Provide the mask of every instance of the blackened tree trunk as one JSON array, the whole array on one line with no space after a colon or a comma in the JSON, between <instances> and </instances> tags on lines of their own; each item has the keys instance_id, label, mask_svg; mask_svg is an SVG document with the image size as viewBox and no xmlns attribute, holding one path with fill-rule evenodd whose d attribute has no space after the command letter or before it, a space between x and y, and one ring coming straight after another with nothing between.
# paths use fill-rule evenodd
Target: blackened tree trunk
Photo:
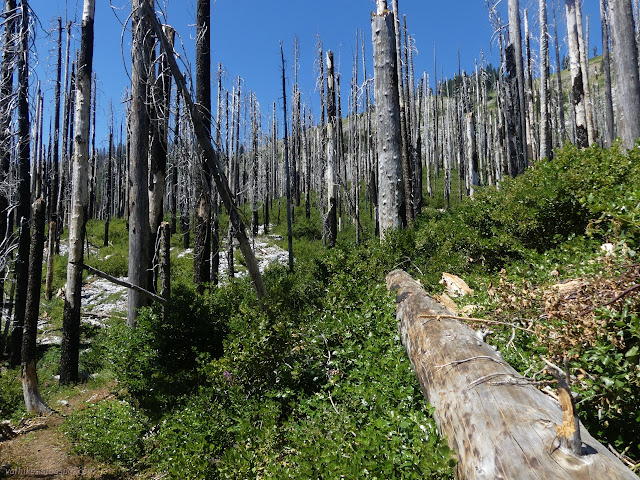
<instances>
[{"instance_id":1,"label":"blackened tree trunk","mask_svg":"<svg viewBox=\"0 0 640 480\"><path fill-rule=\"evenodd\" d=\"M28 281L29 248L30 240L29 222L30 212L30 123L28 99L29 79L29 44L28 40L29 22L28 4L24 1L21 6L21 18L20 49L18 57L18 131L19 141L17 190L18 195L17 218L21 226L20 230L18 256L15 263L16 283L16 292L10 363L12 367L20 364L24 319Z\"/></svg>"},{"instance_id":2,"label":"blackened tree trunk","mask_svg":"<svg viewBox=\"0 0 640 480\"><path fill-rule=\"evenodd\" d=\"M327 238L327 245L330 249L335 246L337 235L337 147L335 81L333 59L333 53L330 49L326 55L327 79L327 129L326 158L327 164L326 171L327 209L325 224L325 230Z\"/></svg>"},{"instance_id":3,"label":"blackened tree trunk","mask_svg":"<svg viewBox=\"0 0 640 480\"><path fill-rule=\"evenodd\" d=\"M106 247L109 243L109 228L112 206L112 193L113 189L112 174L112 166L113 162L112 158L113 154L113 126L111 124L109 134L109 142L107 160L106 158L107 166L106 178L105 199L106 204L105 213L104 240L103 245Z\"/></svg>"},{"instance_id":4,"label":"blackened tree trunk","mask_svg":"<svg viewBox=\"0 0 640 480\"><path fill-rule=\"evenodd\" d=\"M393 13L387 10L387 0L377 0L377 13L372 13L372 27L374 66L374 87L378 164L378 200L380 235L382 241L386 230L400 228L402 224L401 208L403 203L402 177L400 167L402 159L400 131L400 114L397 60Z\"/></svg>"},{"instance_id":5,"label":"blackened tree trunk","mask_svg":"<svg viewBox=\"0 0 640 480\"><path fill-rule=\"evenodd\" d=\"M195 181L195 195L196 203L194 234L194 282L201 292L205 282L210 282L210 200L209 196L210 174L205 160L196 168ZM210 33L211 23L210 18L211 0L197 0L196 65L196 100L205 129L210 133L211 129L211 62Z\"/></svg>"},{"instance_id":6,"label":"blackened tree trunk","mask_svg":"<svg viewBox=\"0 0 640 480\"><path fill-rule=\"evenodd\" d=\"M618 129L624 148L628 149L632 148L636 140L640 135L640 83L638 71L638 53L635 40L635 28L631 0L609 0L609 6L615 89L619 114L617 121Z\"/></svg>"},{"instance_id":7,"label":"blackened tree trunk","mask_svg":"<svg viewBox=\"0 0 640 480\"><path fill-rule=\"evenodd\" d=\"M0 69L0 184L4 184L8 179L11 160L11 146L12 142L10 126L12 109L11 100L13 89L13 66L14 54L12 45L15 32L16 0L5 0L5 11L6 15L4 27L2 62ZM8 231L7 224L9 209L9 191L3 188L0 192L0 241L4 240ZM5 268L0 268L0 302L4 302L4 288ZM6 335L2 334L0 342L0 357L4 351L4 342ZM7 317L5 330L10 323L10 317Z\"/></svg>"},{"instance_id":8,"label":"blackened tree trunk","mask_svg":"<svg viewBox=\"0 0 640 480\"><path fill-rule=\"evenodd\" d=\"M40 395L36 370L36 360L37 348L36 344L41 288L45 216L45 201L40 198L34 202L32 214L33 226L30 248L30 260L28 272L28 281L27 300L24 325L24 333L22 347L22 358L21 362L23 395L27 412L32 413L45 413L51 411Z\"/></svg>"},{"instance_id":9,"label":"blackened tree trunk","mask_svg":"<svg viewBox=\"0 0 640 480\"><path fill-rule=\"evenodd\" d=\"M82 277L84 248L85 228L87 219L89 198L89 146L91 86L93 55L94 22L95 0L84 0L81 42L77 78L75 128L71 202L69 230L69 253L67 267L67 280L63 318L63 329L61 351L60 384L74 383L78 381L78 367L79 355Z\"/></svg>"},{"instance_id":10,"label":"blackened tree trunk","mask_svg":"<svg viewBox=\"0 0 640 480\"><path fill-rule=\"evenodd\" d=\"M147 270L149 262L149 231L148 178L149 114L147 110L147 83L152 47L150 30L146 16L142 13L145 5L151 7L151 0L133 0L132 9L132 85L130 109L130 141L128 188L129 216L129 263L128 268L129 282L147 290ZM135 327L138 309L147 305L147 299L136 290L128 289L128 303L127 326Z\"/></svg>"},{"instance_id":11,"label":"blackened tree trunk","mask_svg":"<svg viewBox=\"0 0 640 480\"><path fill-rule=\"evenodd\" d=\"M293 272L294 266L292 232L292 219L291 204L292 200L291 195L291 188L288 153L288 137L287 120L286 97L286 86L285 65L282 41L280 45L282 68L283 105L284 139L284 158L286 199L287 223L288 252L289 266L290 272Z\"/></svg>"},{"instance_id":12,"label":"blackened tree trunk","mask_svg":"<svg viewBox=\"0 0 640 480\"><path fill-rule=\"evenodd\" d=\"M59 146L60 114L61 82L62 58L62 25L61 18L58 18L58 38L57 59L56 78L54 100L54 125L51 170L52 170L51 185L49 192L48 207L49 211L48 216L50 221L49 226L47 249L47 266L45 292L45 298L50 301L52 297L53 275L53 263L55 250L57 222L57 203L59 172Z\"/></svg>"}]
</instances>

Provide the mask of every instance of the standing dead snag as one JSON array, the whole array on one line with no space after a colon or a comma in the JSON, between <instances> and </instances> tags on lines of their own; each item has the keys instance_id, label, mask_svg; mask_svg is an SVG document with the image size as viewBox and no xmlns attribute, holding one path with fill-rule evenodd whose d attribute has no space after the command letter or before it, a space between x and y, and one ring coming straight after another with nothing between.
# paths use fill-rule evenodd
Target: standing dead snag
<instances>
[{"instance_id":1,"label":"standing dead snag","mask_svg":"<svg viewBox=\"0 0 640 480\"><path fill-rule=\"evenodd\" d=\"M152 47L150 31L147 18L150 17L142 12L142 8L151 8L151 0L134 0L132 6L132 86L129 116L130 128L129 140L128 203L129 241L128 276L129 282L147 290L149 257L149 218L148 177L149 115L147 108L147 86ZM127 304L127 326L135 327L138 309L148 304L145 297L135 290L129 288Z\"/></svg>"},{"instance_id":2,"label":"standing dead snag","mask_svg":"<svg viewBox=\"0 0 640 480\"><path fill-rule=\"evenodd\" d=\"M75 128L72 185L69 231L69 251L67 267L67 280L63 318L63 332L61 350L60 382L64 384L78 382L78 372L80 331L82 271L85 230L89 200L89 136L92 68L93 56L93 31L95 0L84 0L81 46L77 78Z\"/></svg>"},{"instance_id":3,"label":"standing dead snag","mask_svg":"<svg viewBox=\"0 0 640 480\"><path fill-rule=\"evenodd\" d=\"M386 229L398 229L402 224L401 209L403 202L402 178L400 166L402 157L400 131L400 111L397 70L396 65L397 60L393 13L388 10L386 0L377 0L377 13L371 13L374 62L374 88L378 160L378 200L380 235L383 240Z\"/></svg>"},{"instance_id":4,"label":"standing dead snag","mask_svg":"<svg viewBox=\"0 0 640 480\"><path fill-rule=\"evenodd\" d=\"M500 357L490 346L478 339L474 331L456 319L452 313L426 294L421 285L400 269L387 275L387 288L396 292L400 336L420 383L424 396L434 408L434 416L440 431L448 438L449 446L457 452L457 479L492 479L497 478L527 480L550 478L555 480L572 479L639 479L615 455L597 441L582 427L582 456L576 455L566 448L557 447L557 426L564 426L562 410L556 401L531 385Z\"/></svg>"},{"instance_id":5,"label":"standing dead snag","mask_svg":"<svg viewBox=\"0 0 640 480\"><path fill-rule=\"evenodd\" d=\"M27 298L24 326L24 331L21 354L22 358L22 379L23 395L27 412L32 413L46 413L51 411L42 398L39 392L36 369L37 339L37 328L40 300L44 238L45 210L45 201L41 198L34 202L32 214L33 224L30 252Z\"/></svg>"}]
</instances>

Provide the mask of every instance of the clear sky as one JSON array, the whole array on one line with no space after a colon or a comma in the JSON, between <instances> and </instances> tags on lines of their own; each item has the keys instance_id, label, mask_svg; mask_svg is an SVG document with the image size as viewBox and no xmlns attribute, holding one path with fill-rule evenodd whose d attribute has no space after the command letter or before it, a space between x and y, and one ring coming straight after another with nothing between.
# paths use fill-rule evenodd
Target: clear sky
<instances>
[{"instance_id":1,"label":"clear sky","mask_svg":"<svg viewBox=\"0 0 640 480\"><path fill-rule=\"evenodd\" d=\"M376 8L374 0L342 0L332 4L308 0L282 0L276 3L257 0L212 0L212 73L214 110L216 101L215 84L218 61L224 65L223 85L230 90L238 75L244 79L243 89L255 92L263 114L269 116L273 100L281 108L281 87L279 41L284 43L289 93L291 89L294 35L298 35L300 51L300 86L303 102L310 104L317 115L319 93L315 87L317 55L315 45L320 36L325 50L333 50L343 78L342 85L344 96L349 86L357 31L364 32L368 75L372 77L370 13ZM400 14L406 14L409 33L415 38L415 68L417 77L425 70L432 78L434 69L434 48L437 52L438 76L452 77L458 70L458 50L464 70L471 71L484 50L485 60L498 66L497 46L490 43L493 32L484 0L399 0ZM131 10L130 0L96 0L94 68L98 78L98 143L104 146L106 141L109 101L113 101L117 122L124 117L122 102L126 88L129 84L130 31L124 28ZM55 34L48 34L58 16L77 21L72 46L79 46L82 0L31 0L30 4L38 17L36 78L43 82L45 94L45 120L53 109L53 82L55 67ZM195 38L195 0L158 0L157 9L166 13L166 21L176 29L188 60L193 63ZM584 0L583 14L590 16L590 55L595 44L600 54L600 35L598 1ZM529 11L531 31L537 36L538 0L520 0L521 8ZM558 17L560 36L564 38L564 15ZM538 40L531 44L537 57ZM506 8L506 0L502 0L501 8Z\"/></svg>"}]
</instances>

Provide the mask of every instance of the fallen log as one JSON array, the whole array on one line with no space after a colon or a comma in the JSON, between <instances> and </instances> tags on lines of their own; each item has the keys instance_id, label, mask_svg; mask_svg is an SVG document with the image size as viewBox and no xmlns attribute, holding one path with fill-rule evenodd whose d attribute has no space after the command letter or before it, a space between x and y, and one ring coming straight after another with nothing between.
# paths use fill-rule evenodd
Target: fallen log
<instances>
[{"instance_id":1,"label":"fallen log","mask_svg":"<svg viewBox=\"0 0 640 480\"><path fill-rule=\"evenodd\" d=\"M449 446L457 453L457 479L551 479L555 480L612 479L639 479L614 454L596 440L580 424L581 442L581 455L575 454L558 440L565 430L567 418L558 402L535 387L504 361L494 349L481 340L471 328L455 318L455 314L426 294L421 285L403 271L396 270L386 275L387 289L396 292L400 336L418 378L425 398L434 408L434 417L441 433L448 439Z\"/></svg>"}]
</instances>

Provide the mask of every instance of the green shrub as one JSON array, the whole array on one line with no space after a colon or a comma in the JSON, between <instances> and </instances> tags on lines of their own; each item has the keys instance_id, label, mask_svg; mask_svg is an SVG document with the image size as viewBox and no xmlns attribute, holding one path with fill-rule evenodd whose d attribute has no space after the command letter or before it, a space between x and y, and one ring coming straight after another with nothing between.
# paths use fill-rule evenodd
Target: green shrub
<instances>
[{"instance_id":1,"label":"green shrub","mask_svg":"<svg viewBox=\"0 0 640 480\"><path fill-rule=\"evenodd\" d=\"M20 369L4 370L0 371L0 419L5 420L18 418L25 413L21 382L20 377Z\"/></svg>"},{"instance_id":2,"label":"green shrub","mask_svg":"<svg viewBox=\"0 0 640 480\"><path fill-rule=\"evenodd\" d=\"M106 348L115 371L121 372L120 380L139 401L143 407L158 411L173 405L182 397L195 392L203 378L196 368L199 355L207 355L214 358L222 355L222 343L226 330L226 316L227 308L224 303L213 305L203 296L197 294L193 288L178 284L173 287L167 318L163 318L159 308L145 309L138 316L136 329L132 329L117 321L109 328L110 339Z\"/></svg>"},{"instance_id":3,"label":"green shrub","mask_svg":"<svg viewBox=\"0 0 640 480\"><path fill-rule=\"evenodd\" d=\"M102 401L68 417L62 428L74 444L73 450L76 454L87 455L102 461L109 462L128 467L134 465L142 456L144 449L144 436L148 428L146 418L130 404L121 400Z\"/></svg>"}]
</instances>

